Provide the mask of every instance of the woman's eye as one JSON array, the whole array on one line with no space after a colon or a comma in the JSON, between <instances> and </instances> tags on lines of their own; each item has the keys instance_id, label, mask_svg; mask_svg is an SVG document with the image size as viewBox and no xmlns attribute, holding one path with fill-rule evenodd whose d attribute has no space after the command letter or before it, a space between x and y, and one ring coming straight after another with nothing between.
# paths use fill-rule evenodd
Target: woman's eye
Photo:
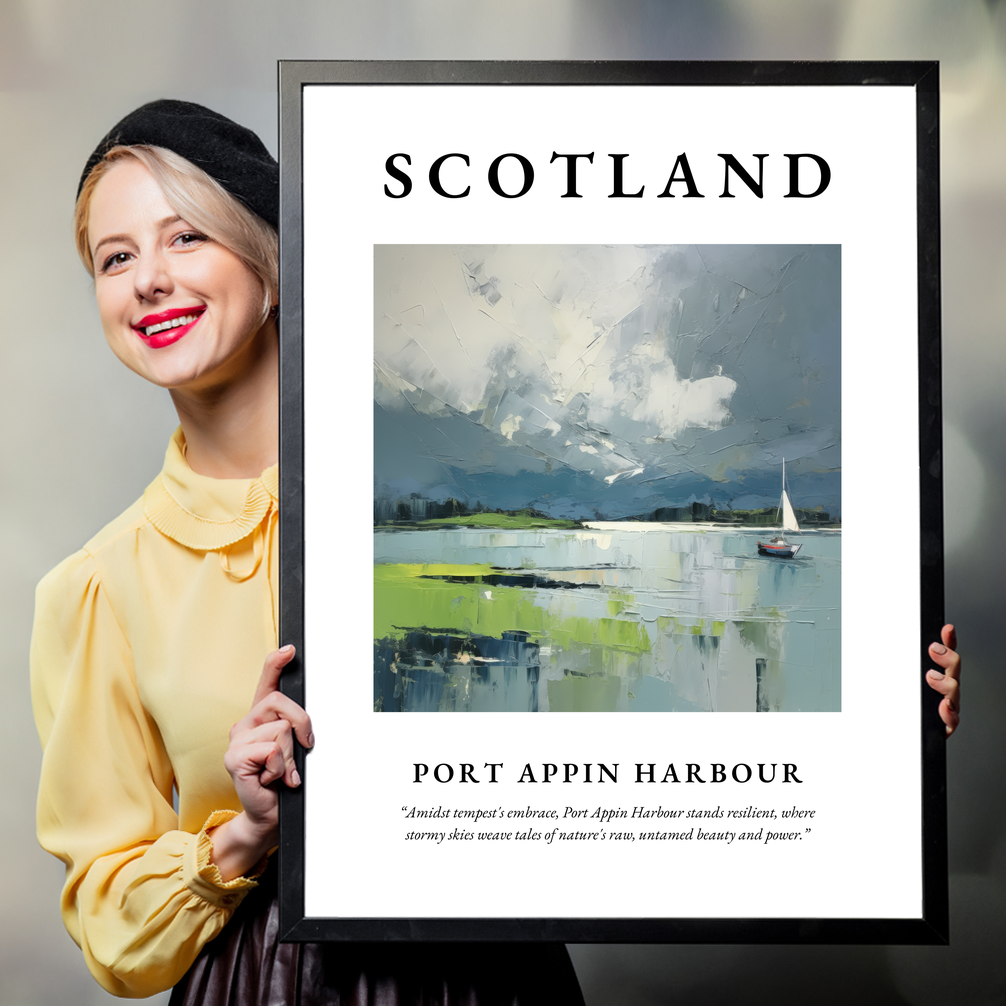
<instances>
[{"instance_id":1,"label":"woman's eye","mask_svg":"<svg viewBox=\"0 0 1006 1006\"><path fill-rule=\"evenodd\" d=\"M102 272L106 272L113 271L130 260L130 254L126 252L119 252L111 255L105 259L102 268Z\"/></svg>"},{"instance_id":2,"label":"woman's eye","mask_svg":"<svg viewBox=\"0 0 1006 1006\"><path fill-rule=\"evenodd\" d=\"M190 231L178 235L174 240L175 244L182 247L188 247L205 242L207 240L206 236L198 232Z\"/></svg>"}]
</instances>

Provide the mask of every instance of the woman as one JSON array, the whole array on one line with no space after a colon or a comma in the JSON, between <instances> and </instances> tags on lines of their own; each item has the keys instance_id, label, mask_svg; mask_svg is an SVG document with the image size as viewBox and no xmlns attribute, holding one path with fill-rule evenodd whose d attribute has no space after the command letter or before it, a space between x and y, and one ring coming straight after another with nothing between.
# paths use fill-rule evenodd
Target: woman
<instances>
[{"instance_id":1,"label":"woman","mask_svg":"<svg viewBox=\"0 0 1006 1006\"><path fill-rule=\"evenodd\" d=\"M118 996L147 996L175 985L172 1003L333 1003L379 1000L386 1003L583 1003L563 946L393 945L279 945L270 852L277 843L277 785L299 786L292 744L314 744L307 713L277 690L279 676L294 650L276 647L278 397L277 270L278 173L276 164L254 133L198 105L164 100L140 108L113 127L87 163L78 192L76 234L79 254L92 276L106 341L126 367L169 391L180 419L161 472L140 500L48 575L38 589L32 648L33 703L44 752L37 817L40 843L66 864L63 918L98 983Z\"/></svg>"},{"instance_id":2,"label":"woman","mask_svg":"<svg viewBox=\"0 0 1006 1006\"><path fill-rule=\"evenodd\" d=\"M310 748L313 738L308 714L276 690L279 675L294 653L289 646L276 651L278 362L276 323L278 186L276 165L255 134L198 105L162 100L132 112L107 135L86 165L78 195L76 233L80 256L93 277L105 336L116 355L137 374L169 390L180 419L161 472L140 500L47 576L39 586L32 649L33 702L44 753L38 810L39 841L66 864L62 915L96 979L114 995L146 996L176 985L172 1003L388 1003L583 1003L569 960L562 946L279 945L270 854L277 841L277 785L298 786L292 738ZM949 735L957 724L958 659L951 626L930 652L946 673L930 672L930 683L945 696L940 708Z\"/></svg>"}]
</instances>

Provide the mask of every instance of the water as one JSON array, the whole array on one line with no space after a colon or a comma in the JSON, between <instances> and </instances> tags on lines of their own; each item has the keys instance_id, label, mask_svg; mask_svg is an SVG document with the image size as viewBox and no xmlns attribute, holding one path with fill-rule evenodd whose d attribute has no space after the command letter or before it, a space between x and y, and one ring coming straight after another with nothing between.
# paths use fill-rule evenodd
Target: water
<instances>
[{"instance_id":1,"label":"water","mask_svg":"<svg viewBox=\"0 0 1006 1006\"><path fill-rule=\"evenodd\" d=\"M757 555L757 541L770 536L766 530L681 525L609 524L578 531L465 529L375 530L375 708L387 711L798 711L840 709L841 533L822 529L793 537L804 545L796 559L782 560Z\"/></svg>"}]
</instances>

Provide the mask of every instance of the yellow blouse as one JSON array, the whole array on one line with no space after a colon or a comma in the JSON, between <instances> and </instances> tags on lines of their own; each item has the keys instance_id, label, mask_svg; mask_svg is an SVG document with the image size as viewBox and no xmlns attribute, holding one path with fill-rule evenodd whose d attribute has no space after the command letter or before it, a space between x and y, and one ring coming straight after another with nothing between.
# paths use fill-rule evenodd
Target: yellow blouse
<instances>
[{"instance_id":1,"label":"yellow blouse","mask_svg":"<svg viewBox=\"0 0 1006 1006\"><path fill-rule=\"evenodd\" d=\"M36 722L44 750L37 814L39 843L67 865L61 903L65 926L83 951L89 969L103 988L119 996L145 997L171 987L183 976L204 944L217 935L255 881L242 877L225 883L209 858L211 846L205 831L241 810L223 761L230 727L248 712L265 655L276 646L278 585L277 526L278 470L274 465L255 480L218 480L195 474L185 461L181 430L171 438L163 469L138 502L45 577L38 586L31 654L32 695ZM177 792L178 811L173 810L173 785Z\"/></svg>"}]
</instances>

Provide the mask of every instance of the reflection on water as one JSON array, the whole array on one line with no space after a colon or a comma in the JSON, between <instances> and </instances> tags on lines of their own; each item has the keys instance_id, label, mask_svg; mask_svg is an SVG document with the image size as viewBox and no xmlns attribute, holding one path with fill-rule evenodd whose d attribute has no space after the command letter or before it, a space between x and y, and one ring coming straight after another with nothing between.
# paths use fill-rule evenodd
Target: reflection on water
<instances>
[{"instance_id":1,"label":"reflection on water","mask_svg":"<svg viewBox=\"0 0 1006 1006\"><path fill-rule=\"evenodd\" d=\"M538 686L540 666L540 645L528 639L528 632L505 630L501 639L480 635L466 635L413 631L399 637L380 641L375 647L375 705L379 710L420 711L505 711L538 712Z\"/></svg>"},{"instance_id":2,"label":"reflection on water","mask_svg":"<svg viewBox=\"0 0 1006 1006\"><path fill-rule=\"evenodd\" d=\"M587 531L454 529L375 531L375 709L386 711L741 711L838 710L840 706L840 532L807 532L798 558L785 560L757 556L757 541L766 531L636 524Z\"/></svg>"}]
</instances>

